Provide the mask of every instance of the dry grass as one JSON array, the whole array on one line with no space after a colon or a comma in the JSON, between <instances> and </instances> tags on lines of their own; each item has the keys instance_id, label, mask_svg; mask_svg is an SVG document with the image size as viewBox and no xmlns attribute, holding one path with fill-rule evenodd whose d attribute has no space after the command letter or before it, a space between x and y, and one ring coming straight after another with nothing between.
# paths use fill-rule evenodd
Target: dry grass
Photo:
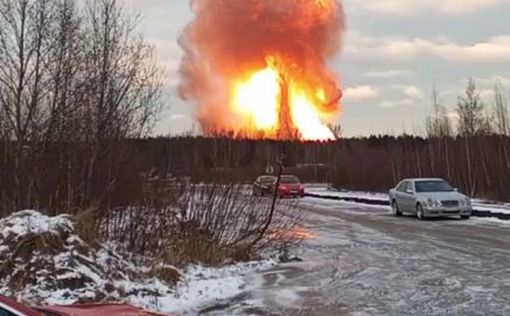
<instances>
[{"instance_id":1,"label":"dry grass","mask_svg":"<svg viewBox=\"0 0 510 316\"><path fill-rule=\"evenodd\" d=\"M96 208L89 208L82 211L78 211L74 218L76 232L80 238L89 244L89 245L98 246L102 237L99 234L97 224L100 217L100 211Z\"/></svg>"},{"instance_id":2,"label":"dry grass","mask_svg":"<svg viewBox=\"0 0 510 316\"><path fill-rule=\"evenodd\" d=\"M274 219L267 234L259 238L264 232L264 227L267 222L271 206L269 200L252 197L246 192L245 187L236 185L199 185L185 188L175 188L178 193L170 204L163 207L160 203L146 199L143 205L121 210L113 210L105 213L100 226L103 240L114 241L123 253L136 254L142 261L147 258L179 266L184 266L191 263L200 263L210 265L220 265L226 262L246 261L257 257L260 252L269 248L279 249L284 241L288 245L290 240L285 240L270 232L292 230L302 222L302 213L297 210L292 202L282 202L278 204ZM299 242L299 236L291 242Z\"/></svg>"}]
</instances>

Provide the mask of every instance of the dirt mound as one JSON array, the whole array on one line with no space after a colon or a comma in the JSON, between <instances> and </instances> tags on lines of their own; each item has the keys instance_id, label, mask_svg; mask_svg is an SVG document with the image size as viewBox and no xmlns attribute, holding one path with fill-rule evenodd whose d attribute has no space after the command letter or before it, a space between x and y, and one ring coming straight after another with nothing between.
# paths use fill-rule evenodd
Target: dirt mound
<instances>
[{"instance_id":1,"label":"dirt mound","mask_svg":"<svg viewBox=\"0 0 510 316\"><path fill-rule=\"evenodd\" d=\"M162 293L157 293L150 285L152 281L159 273L164 274L164 281L158 280L171 286L171 282L179 279L181 275L178 270L170 266L162 266L151 268L138 266L132 261L120 256L107 245L98 244L93 246L83 240L76 232L73 218L66 215L49 217L35 211L22 211L0 220L0 294L15 296L31 303L70 303L92 301L101 301L107 299L119 300L128 295L143 295L147 293L154 296L165 295L168 287L161 287Z\"/></svg>"}]
</instances>

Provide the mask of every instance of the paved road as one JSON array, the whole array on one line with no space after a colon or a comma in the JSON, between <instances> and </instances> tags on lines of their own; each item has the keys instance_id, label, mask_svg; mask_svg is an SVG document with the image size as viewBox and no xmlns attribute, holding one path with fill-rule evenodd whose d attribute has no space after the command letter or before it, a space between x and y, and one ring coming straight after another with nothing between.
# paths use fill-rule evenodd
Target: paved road
<instances>
[{"instance_id":1,"label":"paved road","mask_svg":"<svg viewBox=\"0 0 510 316\"><path fill-rule=\"evenodd\" d=\"M395 218L390 215L388 209L341 202L335 202L306 198L300 203L300 208L309 214L307 218L307 228L315 233L317 238L306 242L300 254L304 261L284 265L263 275L264 282L258 290L249 291L228 304L203 314L212 315L302 315L319 316L338 315L510 315L510 224L493 223L482 220L438 220L422 222L410 217Z\"/></svg>"}]
</instances>

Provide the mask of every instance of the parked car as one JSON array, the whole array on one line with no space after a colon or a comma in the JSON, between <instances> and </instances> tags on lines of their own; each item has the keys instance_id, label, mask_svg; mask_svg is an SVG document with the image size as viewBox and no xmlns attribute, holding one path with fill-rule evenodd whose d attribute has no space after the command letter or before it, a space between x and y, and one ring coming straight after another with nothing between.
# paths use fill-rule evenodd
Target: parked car
<instances>
[{"instance_id":1,"label":"parked car","mask_svg":"<svg viewBox=\"0 0 510 316\"><path fill-rule=\"evenodd\" d=\"M296 176L292 175L283 175L281 177L279 186L277 190L277 195L282 198L285 197L305 197L305 191L304 186Z\"/></svg>"},{"instance_id":2,"label":"parked car","mask_svg":"<svg viewBox=\"0 0 510 316\"><path fill-rule=\"evenodd\" d=\"M282 175L280 180L280 184L277 190L277 196L282 198L285 197L304 197L305 193L304 186L296 176L292 175ZM253 195L258 196L273 195L276 189L277 177L273 176L259 176L254 182L252 187Z\"/></svg>"},{"instance_id":3,"label":"parked car","mask_svg":"<svg viewBox=\"0 0 510 316\"><path fill-rule=\"evenodd\" d=\"M467 196L459 192L444 179L436 178L423 178L419 179L406 179L402 181L393 189L389 191L390 202L394 216L400 216L404 213L408 213L416 215L418 219L423 220L430 217L459 216L463 219L469 219L472 214L472 208L471 199Z\"/></svg>"},{"instance_id":4,"label":"parked car","mask_svg":"<svg viewBox=\"0 0 510 316\"><path fill-rule=\"evenodd\" d=\"M261 176L257 178L254 182L252 187L253 193L254 196L258 196L271 195L274 191L273 192L273 187L276 181L276 177L267 175L263 176Z\"/></svg>"},{"instance_id":5,"label":"parked car","mask_svg":"<svg viewBox=\"0 0 510 316\"><path fill-rule=\"evenodd\" d=\"M29 308L5 297L0 295L0 316L96 316L100 315L119 316L164 316L164 315L143 310L139 308L130 305L118 303L85 304L80 304L65 306L46 306Z\"/></svg>"}]
</instances>

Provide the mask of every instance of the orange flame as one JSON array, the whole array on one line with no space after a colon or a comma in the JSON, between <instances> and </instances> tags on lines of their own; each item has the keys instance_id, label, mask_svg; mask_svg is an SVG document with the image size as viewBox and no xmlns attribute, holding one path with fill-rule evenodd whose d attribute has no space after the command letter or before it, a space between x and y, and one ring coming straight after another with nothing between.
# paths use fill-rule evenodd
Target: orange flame
<instances>
[{"instance_id":1,"label":"orange flame","mask_svg":"<svg viewBox=\"0 0 510 316\"><path fill-rule=\"evenodd\" d=\"M197 16L184 33L180 43L186 53L181 66L182 79L180 89L182 97L194 101L198 106L197 116L206 134L225 134L253 138L316 140L332 140L336 137L329 127L335 122L340 112L341 93L337 79L327 68L326 60L339 52L343 27L343 15L341 5L335 0L194 0L193 8Z\"/></svg>"},{"instance_id":2,"label":"orange flame","mask_svg":"<svg viewBox=\"0 0 510 316\"><path fill-rule=\"evenodd\" d=\"M267 68L254 73L247 81L233 82L232 103L236 111L251 123L246 127L257 130L264 131L270 134L276 133L278 126L278 115L279 109L280 87L279 76L278 72L271 68Z\"/></svg>"},{"instance_id":3,"label":"orange flame","mask_svg":"<svg viewBox=\"0 0 510 316\"><path fill-rule=\"evenodd\" d=\"M266 237L270 239L277 240L289 241L310 240L316 239L317 235L313 232L303 227L295 227L291 229L273 229L268 231Z\"/></svg>"}]
</instances>

